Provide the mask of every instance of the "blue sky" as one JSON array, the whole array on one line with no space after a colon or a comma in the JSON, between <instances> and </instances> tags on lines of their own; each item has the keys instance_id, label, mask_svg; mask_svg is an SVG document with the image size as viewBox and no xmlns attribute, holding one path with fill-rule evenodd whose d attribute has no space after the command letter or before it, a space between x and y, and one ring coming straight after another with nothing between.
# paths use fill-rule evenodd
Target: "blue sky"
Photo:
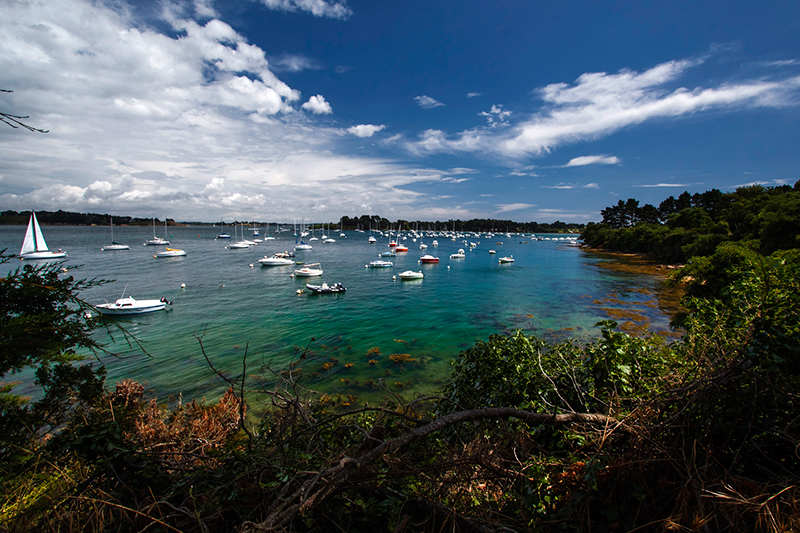
<instances>
[{"instance_id":1,"label":"blue sky","mask_svg":"<svg viewBox=\"0 0 800 533\"><path fill-rule=\"evenodd\" d=\"M665 2L407 1L264 0L171 2L25 1L0 0L0 89L0 111L30 116L28 123L51 131L44 135L0 124L0 209L58 209L201 221L241 219L334 221L343 215L377 214L390 219L432 220L492 218L545 222L599 221L601 209L629 197L656 204L669 195L753 184L794 184L800 177L800 2L682 1Z\"/></svg>"}]
</instances>

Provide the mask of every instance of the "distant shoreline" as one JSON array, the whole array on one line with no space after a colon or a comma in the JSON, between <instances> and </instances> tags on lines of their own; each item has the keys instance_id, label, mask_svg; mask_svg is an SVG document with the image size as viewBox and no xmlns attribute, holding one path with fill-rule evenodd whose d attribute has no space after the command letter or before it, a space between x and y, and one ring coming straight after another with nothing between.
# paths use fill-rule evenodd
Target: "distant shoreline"
<instances>
[{"instance_id":1,"label":"distant shoreline","mask_svg":"<svg viewBox=\"0 0 800 533\"><path fill-rule=\"evenodd\" d=\"M337 222L318 222L305 224L306 229L321 229L326 225L332 228L339 226L348 231L360 229L365 230L371 227L376 231L388 231L394 223L404 227L403 231L410 231L414 228L424 227L419 232L436 231L452 231L449 226L453 224L456 232L475 233L526 233L579 234L586 228L584 224L556 222L550 223L522 222L474 219L465 221L410 221L400 220L394 222L378 217L370 225L370 219L365 215L358 219L354 219L344 216ZM79 213L60 211L52 212L43 210L35 212L41 226L91 226L108 227L112 218L115 226L147 227L152 225L163 226L165 222L159 219L92 213ZM30 217L30 211L19 212L7 210L0 212L0 226L9 225L26 226ZM184 221L180 222L167 218L166 225L170 227L216 227L221 222L200 222ZM253 224L258 227L278 225L290 226L284 222L241 221L233 220L222 224L231 225L235 223L249 225ZM495 229L500 227L506 227L506 231Z\"/></svg>"}]
</instances>

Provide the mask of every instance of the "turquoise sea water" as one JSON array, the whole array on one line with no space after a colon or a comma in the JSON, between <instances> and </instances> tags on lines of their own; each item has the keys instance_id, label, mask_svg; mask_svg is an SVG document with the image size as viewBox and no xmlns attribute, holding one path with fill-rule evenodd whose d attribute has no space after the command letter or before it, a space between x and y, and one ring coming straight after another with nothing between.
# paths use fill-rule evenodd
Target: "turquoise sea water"
<instances>
[{"instance_id":1,"label":"turquoise sea water","mask_svg":"<svg viewBox=\"0 0 800 533\"><path fill-rule=\"evenodd\" d=\"M81 296L91 304L116 300L123 292L140 300L164 297L173 302L171 310L120 320L124 327L142 343L149 356L135 345L129 347L118 334L113 339L101 330L97 337L121 357L104 357L111 385L122 377L138 380L160 397L182 393L184 398L216 398L226 386L209 368L201 352L199 338L216 368L233 377L241 373L246 349L250 389L271 383L268 365L277 372L308 346L302 384L312 389L374 401L386 394L377 387L381 378L390 391L407 396L435 393L449 373L450 362L458 353L493 334L517 330L553 338L597 336L596 322L609 318L607 309L633 310L645 317L654 331L668 329L669 316L655 296L663 281L657 277L601 268L610 260L566 245L561 241L537 241L528 236L464 237L479 244L473 251L462 241L437 236L439 247L431 246L433 237L403 241L410 251L397 254L391 269L368 269L364 267L388 249L388 237L371 246L366 233L332 231L335 244L312 240L313 250L296 252L296 260L321 264L325 274L320 278L292 278L293 266L262 267L255 261L276 251L293 250L295 239L289 232L244 251L225 248L233 240L215 240L218 229L211 227L169 227L170 246L188 251L184 258L154 259L154 250L164 248L141 245L152 232L150 228L114 227L114 240L131 245L131 251L100 251L111 240L109 227L43 227L50 249L62 248L70 254L65 264L76 278L111 279L115 282L85 291ZM0 248L18 254L25 227L0 227ZM342 294L316 295L296 292L308 283L322 283L342 282L348 290ZM407 269L424 271L422 281L395 281L392 277ZM417 260L426 253L440 257L440 264L420 265ZM390 360L391 354L407 354L413 361L400 364ZM448 259L459 247L466 249L466 259ZM498 264L499 256L514 255L515 263ZM429 245L427 250L418 249L421 241Z\"/></svg>"}]
</instances>

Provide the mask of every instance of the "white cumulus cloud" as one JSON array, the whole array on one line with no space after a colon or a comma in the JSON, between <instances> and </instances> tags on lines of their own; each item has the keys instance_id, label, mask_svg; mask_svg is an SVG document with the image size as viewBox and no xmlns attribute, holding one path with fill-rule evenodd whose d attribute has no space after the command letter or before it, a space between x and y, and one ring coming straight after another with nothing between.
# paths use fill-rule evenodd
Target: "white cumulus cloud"
<instances>
[{"instance_id":1,"label":"white cumulus cloud","mask_svg":"<svg viewBox=\"0 0 800 533\"><path fill-rule=\"evenodd\" d=\"M361 124L363 125L358 125L348 128L347 132L362 138L372 137L376 133L385 129L387 127L384 125Z\"/></svg>"},{"instance_id":2,"label":"white cumulus cloud","mask_svg":"<svg viewBox=\"0 0 800 533\"><path fill-rule=\"evenodd\" d=\"M328 114L332 113L332 109L329 103L325 99L322 95L311 96L308 101L301 106L302 108L312 112L315 114Z\"/></svg>"}]
</instances>

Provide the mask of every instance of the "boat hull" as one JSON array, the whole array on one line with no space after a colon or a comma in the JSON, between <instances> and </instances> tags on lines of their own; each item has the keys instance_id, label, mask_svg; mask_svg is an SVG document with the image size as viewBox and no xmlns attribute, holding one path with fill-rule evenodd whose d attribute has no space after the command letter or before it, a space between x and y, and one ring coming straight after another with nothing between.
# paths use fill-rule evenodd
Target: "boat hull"
<instances>
[{"instance_id":1,"label":"boat hull","mask_svg":"<svg viewBox=\"0 0 800 533\"><path fill-rule=\"evenodd\" d=\"M257 261L263 266L283 266L292 265L296 264L292 260L283 258L263 258Z\"/></svg>"},{"instance_id":2,"label":"boat hull","mask_svg":"<svg viewBox=\"0 0 800 533\"><path fill-rule=\"evenodd\" d=\"M323 270L310 269L301 269L294 272L295 276L300 277L311 277L320 276L323 274Z\"/></svg>"},{"instance_id":3,"label":"boat hull","mask_svg":"<svg viewBox=\"0 0 800 533\"><path fill-rule=\"evenodd\" d=\"M37 260L56 259L68 257L66 252L59 252L41 251L39 252L33 252L25 253L20 255L21 259L26 260Z\"/></svg>"},{"instance_id":4,"label":"boat hull","mask_svg":"<svg viewBox=\"0 0 800 533\"><path fill-rule=\"evenodd\" d=\"M316 285L306 284L306 288L316 294L320 294L339 293L346 292L347 289L339 283L330 286L324 283L321 285Z\"/></svg>"},{"instance_id":5,"label":"boat hull","mask_svg":"<svg viewBox=\"0 0 800 533\"><path fill-rule=\"evenodd\" d=\"M164 251L158 252L153 257L157 258L182 257L187 255L185 251L177 249L168 249Z\"/></svg>"},{"instance_id":6,"label":"boat hull","mask_svg":"<svg viewBox=\"0 0 800 533\"><path fill-rule=\"evenodd\" d=\"M135 315L159 311L165 309L167 304L166 300L141 300L137 301L132 298L124 298L118 300L113 303L99 304L94 306L95 310L102 315L111 316Z\"/></svg>"}]
</instances>

